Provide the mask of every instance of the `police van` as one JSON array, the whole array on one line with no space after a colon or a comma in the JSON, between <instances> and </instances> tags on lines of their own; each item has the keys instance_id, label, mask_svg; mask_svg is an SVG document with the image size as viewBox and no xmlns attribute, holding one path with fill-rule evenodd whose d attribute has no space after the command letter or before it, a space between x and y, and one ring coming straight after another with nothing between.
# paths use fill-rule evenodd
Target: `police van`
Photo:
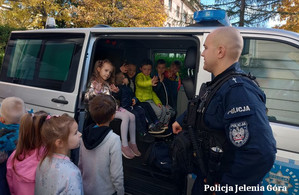
<instances>
[{"instance_id":1,"label":"police van","mask_svg":"<svg viewBox=\"0 0 299 195\"><path fill-rule=\"evenodd\" d=\"M224 13L210 10L195 13L195 19L199 24L188 27L158 28L115 28L109 27L89 28L53 29L18 31L12 32L6 48L5 55L0 74L0 101L9 96L16 96L23 99L29 112L44 110L49 113L54 114L68 113L76 119L80 129L84 128L84 121L86 113L83 97L96 60L108 58L118 68L125 60L130 61L138 66L145 57L154 60L160 55L183 56L188 75L187 76L194 85L194 93L198 94L202 83L211 80L212 75L203 70L203 59L200 55L204 49L203 44L208 34L218 26L204 25L222 21L226 18ZM267 96L268 117L277 143L277 157L272 169L264 178L263 185L266 189L264 194L298 194L299 186L299 72L299 34L283 30L264 28L238 28L244 38L244 48L240 59L241 67L245 72L249 72L254 75ZM135 158L134 160L124 160L125 189L127 194L181 194L171 175L145 167L142 163L142 159ZM187 98L182 87L178 94L178 114L182 113L187 107ZM189 188L184 193L189 193L190 187ZM146 143L141 148L146 147Z\"/></svg>"}]
</instances>

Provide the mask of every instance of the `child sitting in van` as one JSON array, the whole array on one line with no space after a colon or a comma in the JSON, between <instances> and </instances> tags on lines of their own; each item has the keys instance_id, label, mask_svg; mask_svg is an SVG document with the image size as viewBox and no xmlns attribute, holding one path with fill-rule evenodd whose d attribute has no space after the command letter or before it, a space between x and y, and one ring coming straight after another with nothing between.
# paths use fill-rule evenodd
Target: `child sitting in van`
<instances>
[{"instance_id":1,"label":"child sitting in van","mask_svg":"<svg viewBox=\"0 0 299 195\"><path fill-rule=\"evenodd\" d=\"M156 86L158 82L158 77L156 76L155 75L152 79L150 76L152 68L152 61L148 59L142 61L141 68L140 67L141 72L137 75L135 80L136 86L136 91L135 93L140 102L148 102L153 109L155 113L161 124L163 124L162 130L165 130L159 133L163 133L167 128L168 130L168 125L171 115L169 111L169 109L162 105L162 103L155 92L153 90L153 86Z\"/></svg>"},{"instance_id":2,"label":"child sitting in van","mask_svg":"<svg viewBox=\"0 0 299 195\"><path fill-rule=\"evenodd\" d=\"M19 131L19 136L18 143L16 149L10 156L7 162L7 175L6 175L10 190L11 194L20 195L26 193L26 195L34 195L35 179L35 175L38 164L44 153L44 148L42 142L40 133L42 124L46 120L47 114L44 112L37 112L39 113L32 114L26 113L21 119Z\"/></svg>"},{"instance_id":3,"label":"child sitting in van","mask_svg":"<svg viewBox=\"0 0 299 195\"><path fill-rule=\"evenodd\" d=\"M169 104L172 108L176 110L177 106L177 100L178 92L181 86L181 80L179 74L181 63L180 61L176 60L172 62L170 66L164 73L165 79L166 77L165 83L166 87L169 97Z\"/></svg>"},{"instance_id":4,"label":"child sitting in van","mask_svg":"<svg viewBox=\"0 0 299 195\"><path fill-rule=\"evenodd\" d=\"M129 86L135 94L135 85L136 69L136 65L131 63L128 64L128 69L127 74L129 82Z\"/></svg>"},{"instance_id":5,"label":"child sitting in van","mask_svg":"<svg viewBox=\"0 0 299 195\"><path fill-rule=\"evenodd\" d=\"M164 74L166 70L166 64L165 60L161 59L160 58L157 62L156 71L156 76L158 77L158 81L156 86L153 87L153 89L161 101L164 106L169 109L169 111L173 120L175 119L174 117L176 113L176 112L169 104L169 99L171 98L168 93L167 88L165 83L169 82L167 78L165 78ZM170 126L169 129L167 133L164 133L163 137L165 137L172 134L170 130L171 128ZM172 122L171 120L170 124Z\"/></svg>"},{"instance_id":6,"label":"child sitting in van","mask_svg":"<svg viewBox=\"0 0 299 195\"><path fill-rule=\"evenodd\" d=\"M145 115L143 108L137 105L138 101L138 100L130 87L128 86L129 82L127 78L125 76L123 72L120 72L116 74L116 78L115 82L118 88L120 89L119 94L120 106L125 109L134 114L136 123L136 128L141 135L144 135L147 131L147 127Z\"/></svg>"},{"instance_id":7,"label":"child sitting in van","mask_svg":"<svg viewBox=\"0 0 299 195\"><path fill-rule=\"evenodd\" d=\"M36 178L35 193L36 195L65 194L74 194L78 195L83 194L83 190L82 179L80 171L76 165L71 162L69 157L67 156L70 150L74 149L79 147L80 140L81 138L81 134L78 130L78 125L74 119L66 114L59 116L50 116L49 114L43 124L41 131L41 135L43 142L45 146L45 152L43 157L36 171Z\"/></svg>"},{"instance_id":8,"label":"child sitting in van","mask_svg":"<svg viewBox=\"0 0 299 195\"><path fill-rule=\"evenodd\" d=\"M113 195L111 194L124 195L124 190L123 169L122 165L121 142L119 136L115 134L109 126L109 124L114 118L116 110L116 103L112 96L100 94L89 101L89 111L92 118L96 125L91 125L83 131L82 139L83 143L80 148L79 167L82 173L84 194L106 194Z\"/></svg>"},{"instance_id":9,"label":"child sitting in van","mask_svg":"<svg viewBox=\"0 0 299 195\"><path fill-rule=\"evenodd\" d=\"M118 96L119 88L114 85L115 81L115 68L109 60L105 59L106 60L98 60L95 65L93 74L90 82L89 87L85 95L85 97L87 100L99 94L103 93L109 95L113 95ZM125 109L118 107L116 113L115 118L118 118L122 120L120 129L121 129L122 146L121 150L124 156L129 159L133 159L136 156L140 156L141 154L138 149L136 143L136 131L135 116L131 113ZM130 135L130 143L128 143L128 131Z\"/></svg>"},{"instance_id":10,"label":"child sitting in van","mask_svg":"<svg viewBox=\"0 0 299 195\"><path fill-rule=\"evenodd\" d=\"M161 128L161 124L158 119L154 111L148 102L138 102L138 106L140 106L144 109L145 113L146 119L148 126L149 133L153 133L153 134L157 133L161 133L160 126ZM128 86L129 85L135 95L136 84L135 86L136 70L136 65L129 62L127 74L129 82ZM152 139L148 135L148 134L144 134L141 136L149 138L147 139L150 143Z\"/></svg>"},{"instance_id":11,"label":"child sitting in van","mask_svg":"<svg viewBox=\"0 0 299 195\"><path fill-rule=\"evenodd\" d=\"M0 127L0 194L5 195L10 194L8 184L6 178L6 164L7 160L11 153L15 150L17 143L19 131L19 125L21 117L25 114L25 109L23 100L17 97L8 97L3 100L0 109L1 118Z\"/></svg>"}]
</instances>

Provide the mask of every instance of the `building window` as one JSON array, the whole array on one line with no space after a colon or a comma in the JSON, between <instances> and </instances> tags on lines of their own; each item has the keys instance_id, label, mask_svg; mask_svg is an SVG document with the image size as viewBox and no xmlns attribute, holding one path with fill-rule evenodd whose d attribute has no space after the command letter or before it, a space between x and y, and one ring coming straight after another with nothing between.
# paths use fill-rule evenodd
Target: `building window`
<instances>
[{"instance_id":1,"label":"building window","mask_svg":"<svg viewBox=\"0 0 299 195\"><path fill-rule=\"evenodd\" d=\"M176 15L179 19L180 13L180 6L177 6Z\"/></svg>"},{"instance_id":2,"label":"building window","mask_svg":"<svg viewBox=\"0 0 299 195\"><path fill-rule=\"evenodd\" d=\"M182 14L182 22L187 23L187 12L185 10Z\"/></svg>"},{"instance_id":3,"label":"building window","mask_svg":"<svg viewBox=\"0 0 299 195\"><path fill-rule=\"evenodd\" d=\"M168 6L169 8L170 13L172 10L172 0L169 0Z\"/></svg>"}]
</instances>

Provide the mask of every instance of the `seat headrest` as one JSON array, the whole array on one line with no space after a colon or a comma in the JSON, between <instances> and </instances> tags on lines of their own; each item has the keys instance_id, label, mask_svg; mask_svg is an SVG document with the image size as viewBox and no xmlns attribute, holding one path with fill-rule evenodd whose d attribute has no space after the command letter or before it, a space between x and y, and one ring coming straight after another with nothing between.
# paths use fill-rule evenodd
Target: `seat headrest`
<instances>
[{"instance_id":1,"label":"seat headrest","mask_svg":"<svg viewBox=\"0 0 299 195\"><path fill-rule=\"evenodd\" d=\"M197 48L196 47L192 47L188 48L188 49L186 53L185 62L185 66L186 68L195 69L196 67L197 50Z\"/></svg>"}]
</instances>

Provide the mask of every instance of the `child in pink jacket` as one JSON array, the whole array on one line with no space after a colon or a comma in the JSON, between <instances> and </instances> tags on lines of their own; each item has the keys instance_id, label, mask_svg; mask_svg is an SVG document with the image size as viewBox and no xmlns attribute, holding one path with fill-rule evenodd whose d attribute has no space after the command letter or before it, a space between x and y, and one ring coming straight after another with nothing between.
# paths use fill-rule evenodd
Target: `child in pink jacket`
<instances>
[{"instance_id":1,"label":"child in pink jacket","mask_svg":"<svg viewBox=\"0 0 299 195\"><path fill-rule=\"evenodd\" d=\"M43 112L32 114L27 113L22 117L19 130L19 138L18 143L16 149L10 156L7 161L7 172L6 176L10 191L11 195L19 195L23 194L30 195L34 195L36 169L44 153L44 148L42 145L40 130L43 123L46 120L47 114Z\"/></svg>"}]
</instances>

